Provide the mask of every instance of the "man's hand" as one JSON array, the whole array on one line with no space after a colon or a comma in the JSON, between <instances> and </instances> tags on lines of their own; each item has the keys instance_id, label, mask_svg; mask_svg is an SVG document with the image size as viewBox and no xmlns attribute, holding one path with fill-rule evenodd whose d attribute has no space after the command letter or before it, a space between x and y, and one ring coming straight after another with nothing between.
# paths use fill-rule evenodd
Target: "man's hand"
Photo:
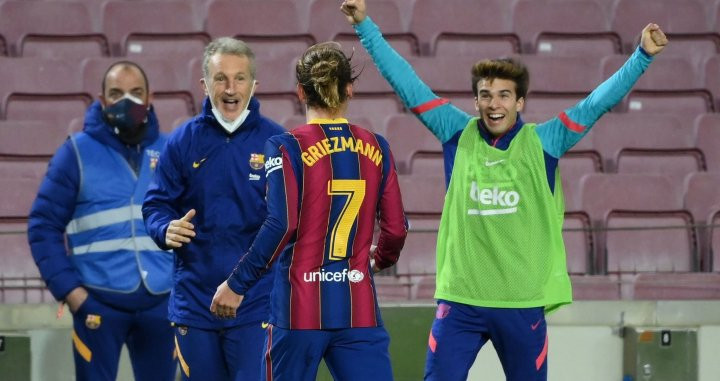
<instances>
[{"instance_id":1,"label":"man's hand","mask_svg":"<svg viewBox=\"0 0 720 381\"><path fill-rule=\"evenodd\" d=\"M641 46L649 55L653 56L662 51L669 41L664 33L657 24L650 23L643 29L641 37Z\"/></svg>"},{"instance_id":2,"label":"man's hand","mask_svg":"<svg viewBox=\"0 0 720 381\"><path fill-rule=\"evenodd\" d=\"M346 17L349 23L354 25L358 24L364 20L366 16L366 6L364 0L344 0L341 6L341 11Z\"/></svg>"},{"instance_id":3,"label":"man's hand","mask_svg":"<svg viewBox=\"0 0 720 381\"><path fill-rule=\"evenodd\" d=\"M65 301L69 308L71 313L76 313L80 307L86 300L88 296L88 293L86 289L82 287L76 287L65 296Z\"/></svg>"},{"instance_id":4,"label":"man's hand","mask_svg":"<svg viewBox=\"0 0 720 381\"><path fill-rule=\"evenodd\" d=\"M178 220L173 220L170 222L166 231L165 243L168 247L175 248L180 248L185 243L189 243L192 237L195 237L194 226L190 221L196 214L195 208L187 212L185 216Z\"/></svg>"},{"instance_id":5,"label":"man's hand","mask_svg":"<svg viewBox=\"0 0 720 381\"><path fill-rule=\"evenodd\" d=\"M372 270L374 274L380 272L381 270L377 265L375 259L374 260L376 249L377 251L377 246L375 245L371 245L370 254L370 262L371 270Z\"/></svg>"},{"instance_id":6,"label":"man's hand","mask_svg":"<svg viewBox=\"0 0 720 381\"><path fill-rule=\"evenodd\" d=\"M218 287L211 303L210 310L216 317L223 319L232 319L236 317L236 312L244 297L243 295L239 295L230 289L226 280Z\"/></svg>"}]
</instances>

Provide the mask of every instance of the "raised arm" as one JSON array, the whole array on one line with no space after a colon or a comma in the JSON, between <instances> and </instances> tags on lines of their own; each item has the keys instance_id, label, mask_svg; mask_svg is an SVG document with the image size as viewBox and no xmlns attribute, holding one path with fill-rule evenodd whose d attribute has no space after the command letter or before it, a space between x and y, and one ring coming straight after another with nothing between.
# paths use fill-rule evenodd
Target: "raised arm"
<instances>
[{"instance_id":1,"label":"raised arm","mask_svg":"<svg viewBox=\"0 0 720 381\"><path fill-rule=\"evenodd\" d=\"M368 17L366 12L367 8L364 0L345 0L340 9L354 27L363 45L370 55L382 76L387 80L407 108L411 110L434 135L444 144L459 131L463 129L472 116L449 103L447 99L439 98L417 75L410 64L393 49L383 37L377 25Z\"/></svg>"},{"instance_id":2,"label":"raised arm","mask_svg":"<svg viewBox=\"0 0 720 381\"><path fill-rule=\"evenodd\" d=\"M654 56L663 50L668 41L665 35L657 24L650 23L642 30L641 44L621 68L594 90L584 99L572 107L560 113L557 117L538 125L537 132L540 137L545 151L554 157L559 158L589 132L598 119L618 103L631 89L653 60Z\"/></svg>"}]
</instances>

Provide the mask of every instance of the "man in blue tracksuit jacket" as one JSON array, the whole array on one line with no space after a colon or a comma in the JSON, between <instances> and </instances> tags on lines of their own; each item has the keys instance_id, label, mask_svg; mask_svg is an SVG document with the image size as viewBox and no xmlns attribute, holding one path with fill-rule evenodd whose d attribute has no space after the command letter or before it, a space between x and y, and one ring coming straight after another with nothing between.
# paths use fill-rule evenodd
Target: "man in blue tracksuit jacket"
<instances>
[{"instance_id":1,"label":"man in blue tracksuit jacket","mask_svg":"<svg viewBox=\"0 0 720 381\"><path fill-rule=\"evenodd\" d=\"M232 272L241 255L247 251L266 216L264 156L264 144L269 137L283 133L282 127L261 115L259 102L251 96L256 85L254 55L248 46L241 41L230 38L220 38L210 43L205 50L201 83L207 94L202 112L174 132L159 162L157 174L148 191L143 207L143 213L149 234L160 247L175 249L174 285L169 304L169 318L176 326L175 339L183 380L235 381L259 379L265 336L264 324L269 316L269 296L272 285L272 272L268 272L246 295L246 300L233 320L221 320L212 315L209 309L215 290Z\"/></svg>"},{"instance_id":2,"label":"man in blue tracksuit jacket","mask_svg":"<svg viewBox=\"0 0 720 381\"><path fill-rule=\"evenodd\" d=\"M52 159L30 213L28 233L32 254L43 278L54 297L67 303L73 315L72 339L77 380L115 380L122 345L127 343L136 381L173 381L177 367L173 355L172 329L166 315L173 263L171 253L162 250L147 236L140 211L143 198L166 140L159 132L158 121L152 108L147 79L141 68L132 62L122 61L110 66L104 78L100 101L93 103L86 113L83 132L72 135L58 150ZM69 253L65 246L64 234L67 238Z\"/></svg>"}]
</instances>

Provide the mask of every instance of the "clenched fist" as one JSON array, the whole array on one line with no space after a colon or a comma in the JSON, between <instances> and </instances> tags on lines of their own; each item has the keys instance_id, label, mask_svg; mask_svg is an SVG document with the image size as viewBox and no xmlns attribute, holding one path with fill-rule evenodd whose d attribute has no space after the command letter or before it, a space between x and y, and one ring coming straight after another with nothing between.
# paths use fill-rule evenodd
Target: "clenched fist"
<instances>
[{"instance_id":1,"label":"clenched fist","mask_svg":"<svg viewBox=\"0 0 720 381\"><path fill-rule=\"evenodd\" d=\"M641 46L649 55L653 56L662 51L669 41L664 33L657 24L650 23L643 29L641 37Z\"/></svg>"}]
</instances>

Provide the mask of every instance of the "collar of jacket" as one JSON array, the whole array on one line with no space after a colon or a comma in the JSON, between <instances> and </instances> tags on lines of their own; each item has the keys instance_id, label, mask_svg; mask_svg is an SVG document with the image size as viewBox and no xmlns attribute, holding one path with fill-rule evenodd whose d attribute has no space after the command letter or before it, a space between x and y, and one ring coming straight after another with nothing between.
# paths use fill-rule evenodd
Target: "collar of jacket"
<instances>
[{"instance_id":1,"label":"collar of jacket","mask_svg":"<svg viewBox=\"0 0 720 381\"><path fill-rule=\"evenodd\" d=\"M490 145L502 150L508 149L510 143L520 130L525 123L522 119L520 114L518 112L516 123L507 131L499 137L495 137L491 135L481 118L477 119L478 128L483 139Z\"/></svg>"},{"instance_id":2,"label":"collar of jacket","mask_svg":"<svg viewBox=\"0 0 720 381\"><path fill-rule=\"evenodd\" d=\"M260 103L254 95L250 100L248 108L250 112L248 116L241 126L231 134L228 135L234 135L255 125L257 120L260 118ZM203 102L202 118L214 127L226 133L225 129L218 123L212 111L212 106L208 96L206 96Z\"/></svg>"}]
</instances>

